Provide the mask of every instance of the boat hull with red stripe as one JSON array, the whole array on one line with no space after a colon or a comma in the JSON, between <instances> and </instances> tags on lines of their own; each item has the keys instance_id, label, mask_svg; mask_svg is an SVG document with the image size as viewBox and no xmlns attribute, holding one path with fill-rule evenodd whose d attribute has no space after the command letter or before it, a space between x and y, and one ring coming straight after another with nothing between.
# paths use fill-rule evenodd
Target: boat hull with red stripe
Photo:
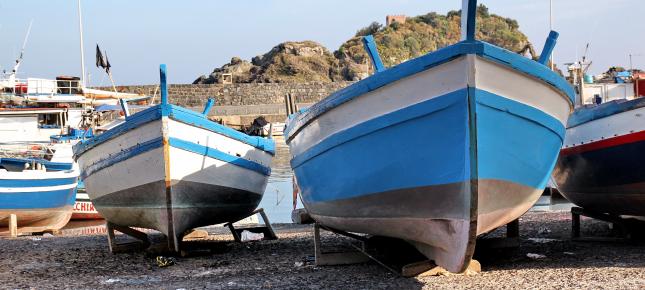
<instances>
[{"instance_id":1,"label":"boat hull with red stripe","mask_svg":"<svg viewBox=\"0 0 645 290\"><path fill-rule=\"evenodd\" d=\"M579 109L570 119L564 145L554 171L554 178L559 189L566 198L575 204L589 210L617 215L645 216L645 99L637 99L629 101L623 100L589 108Z\"/></svg>"}]
</instances>

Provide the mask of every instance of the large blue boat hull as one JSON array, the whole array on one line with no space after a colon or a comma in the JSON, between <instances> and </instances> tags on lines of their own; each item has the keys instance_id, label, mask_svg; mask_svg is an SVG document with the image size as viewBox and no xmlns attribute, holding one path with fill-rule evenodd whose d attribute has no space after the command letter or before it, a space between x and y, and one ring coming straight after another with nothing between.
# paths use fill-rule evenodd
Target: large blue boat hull
<instances>
[{"instance_id":1,"label":"large blue boat hull","mask_svg":"<svg viewBox=\"0 0 645 290\"><path fill-rule=\"evenodd\" d=\"M565 81L542 65L517 55L481 42L465 41L386 70L336 93L290 118L285 133L292 157L291 164L297 178L305 207L318 223L339 230L399 238L411 243L430 260L452 272L460 272L466 269L473 254L477 236L509 223L522 215L536 202L546 185L563 142L566 122L572 107L573 90Z\"/></svg>"}]
</instances>

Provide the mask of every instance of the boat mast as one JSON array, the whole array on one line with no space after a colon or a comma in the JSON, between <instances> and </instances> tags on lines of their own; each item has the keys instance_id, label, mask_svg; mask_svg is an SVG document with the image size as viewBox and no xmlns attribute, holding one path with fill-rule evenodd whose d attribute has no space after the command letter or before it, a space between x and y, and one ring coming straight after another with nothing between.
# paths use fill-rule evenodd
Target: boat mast
<instances>
[{"instance_id":1,"label":"boat mast","mask_svg":"<svg viewBox=\"0 0 645 290\"><path fill-rule=\"evenodd\" d=\"M78 10L79 24L80 44L81 67L81 84L82 88L85 88L85 74L84 55L83 34L82 16L81 5L81 0L78 0Z\"/></svg>"},{"instance_id":2,"label":"boat mast","mask_svg":"<svg viewBox=\"0 0 645 290\"><path fill-rule=\"evenodd\" d=\"M13 93L15 93L15 86L17 77L17 73L22 61L24 53L25 48L29 37L33 22L33 18L29 24L28 28L20 53L19 57L16 59L15 64L10 75L8 80L10 85L11 85Z\"/></svg>"}]
</instances>

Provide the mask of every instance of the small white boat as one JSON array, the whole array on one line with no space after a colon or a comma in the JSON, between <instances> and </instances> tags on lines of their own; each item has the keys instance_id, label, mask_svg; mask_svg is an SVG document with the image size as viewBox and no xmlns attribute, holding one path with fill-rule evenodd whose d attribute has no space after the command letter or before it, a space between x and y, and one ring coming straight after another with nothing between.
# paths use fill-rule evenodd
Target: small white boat
<instances>
[{"instance_id":1,"label":"small white boat","mask_svg":"<svg viewBox=\"0 0 645 290\"><path fill-rule=\"evenodd\" d=\"M270 174L270 166L275 150L274 142L270 139L249 136L209 120L206 115L213 103L211 101L202 114L168 103L164 64L162 65L161 104L132 115L126 114L125 122L92 139L77 144L74 148L76 158L81 167L86 190L99 213L109 222L119 226L155 229L168 236L168 248L178 251L181 239L186 231L197 227L235 221L250 215L260 202ZM124 112L128 111L124 101Z\"/></svg>"}]
</instances>

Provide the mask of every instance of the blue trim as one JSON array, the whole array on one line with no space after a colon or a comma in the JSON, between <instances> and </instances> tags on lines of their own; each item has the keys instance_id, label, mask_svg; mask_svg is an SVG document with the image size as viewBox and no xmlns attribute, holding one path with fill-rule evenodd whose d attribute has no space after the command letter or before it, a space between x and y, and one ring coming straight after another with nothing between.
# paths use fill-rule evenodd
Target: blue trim
<instances>
[{"instance_id":1,"label":"blue trim","mask_svg":"<svg viewBox=\"0 0 645 290\"><path fill-rule=\"evenodd\" d=\"M388 127L443 110L454 105L461 99L463 99L466 93L466 89L462 89L445 95L434 98L388 114L383 115L337 133L323 140L298 156L294 156L291 162L291 167L295 169L313 158L322 154L331 149L350 141L363 136Z\"/></svg>"},{"instance_id":2,"label":"blue trim","mask_svg":"<svg viewBox=\"0 0 645 290\"><path fill-rule=\"evenodd\" d=\"M130 117L130 112L129 110L127 101L124 99L119 99L120 106L122 111L124 112L124 117L125 115L126 119Z\"/></svg>"},{"instance_id":3,"label":"blue trim","mask_svg":"<svg viewBox=\"0 0 645 290\"><path fill-rule=\"evenodd\" d=\"M559 38L559 33L555 31L551 31L548 37L538 62L546 66L551 56L557 42L558 36Z\"/></svg>"},{"instance_id":4,"label":"blue trim","mask_svg":"<svg viewBox=\"0 0 645 290\"><path fill-rule=\"evenodd\" d=\"M134 146L121 151L120 152L106 157L86 167L83 171L81 175L81 179L85 179L95 173L106 168L118 163L136 156L154 149L159 148L163 146L163 141L161 137L160 137Z\"/></svg>"},{"instance_id":5,"label":"blue trim","mask_svg":"<svg viewBox=\"0 0 645 290\"><path fill-rule=\"evenodd\" d=\"M569 128L578 126L582 124L624 112L640 108L645 106L645 98L638 98L631 100L617 100L597 105L589 105L576 109L569 119L567 126Z\"/></svg>"},{"instance_id":6,"label":"blue trim","mask_svg":"<svg viewBox=\"0 0 645 290\"><path fill-rule=\"evenodd\" d=\"M0 193L0 209L4 210L11 209L53 209L65 206L70 206L74 204L75 198L76 188L52 191L32 192Z\"/></svg>"},{"instance_id":7,"label":"blue trim","mask_svg":"<svg viewBox=\"0 0 645 290\"><path fill-rule=\"evenodd\" d=\"M465 30L466 36L461 38L470 41L475 41L476 24L477 0L469 0L462 3L467 6L462 8L462 17L466 17L466 28ZM462 25L464 23L462 20Z\"/></svg>"},{"instance_id":8,"label":"blue trim","mask_svg":"<svg viewBox=\"0 0 645 290\"><path fill-rule=\"evenodd\" d=\"M379 73L336 92L303 112L297 113L288 123L285 133L288 141L302 128L314 119L330 110L367 93L401 79L418 73L447 62L461 56L472 54L481 56L487 59L539 79L547 83L568 96L571 106L575 98L575 93L573 88L567 81L557 74L544 66L534 61L517 54L481 41L463 41L456 44L403 63Z\"/></svg>"},{"instance_id":9,"label":"blue trim","mask_svg":"<svg viewBox=\"0 0 645 290\"><path fill-rule=\"evenodd\" d=\"M494 109L506 112L531 121L547 128L560 137L560 141L563 141L566 133L565 126L557 119L535 108L518 102L477 88L475 91L477 103L490 107Z\"/></svg>"},{"instance_id":10,"label":"blue trim","mask_svg":"<svg viewBox=\"0 0 645 290\"><path fill-rule=\"evenodd\" d=\"M273 155L275 154L275 142L271 139L254 136L250 136L230 128L209 120L203 115L188 109L172 105L168 105L168 116L177 121L204 129L217 133L252 146L262 150Z\"/></svg>"},{"instance_id":11,"label":"blue trim","mask_svg":"<svg viewBox=\"0 0 645 290\"><path fill-rule=\"evenodd\" d=\"M37 179L0 179L0 188L17 187L44 187L55 186L68 185L77 182L77 177L72 177L70 178L59 178Z\"/></svg>"},{"instance_id":12,"label":"blue trim","mask_svg":"<svg viewBox=\"0 0 645 290\"><path fill-rule=\"evenodd\" d=\"M91 139L82 141L73 146L75 156L80 156L89 150L107 141L117 137L127 132L137 128L143 125L161 118L161 106L154 106L132 115L127 121L108 131Z\"/></svg>"},{"instance_id":13,"label":"blue trim","mask_svg":"<svg viewBox=\"0 0 645 290\"><path fill-rule=\"evenodd\" d=\"M216 159L242 167L249 170L255 171L264 175L269 176L271 172L270 168L258 163L239 157L230 155L219 150L183 140L176 138L169 138L169 145L176 148L209 157Z\"/></svg>"},{"instance_id":14,"label":"blue trim","mask_svg":"<svg viewBox=\"0 0 645 290\"><path fill-rule=\"evenodd\" d=\"M73 166L73 163L52 162L44 159L38 158L0 158L0 166L10 166L18 168L24 168L24 163L30 163L34 161L46 166L47 171L60 171L71 170Z\"/></svg>"},{"instance_id":15,"label":"blue trim","mask_svg":"<svg viewBox=\"0 0 645 290\"><path fill-rule=\"evenodd\" d=\"M552 117L538 110L493 94L477 90L475 94L476 103L477 159L478 179L499 180L515 183L541 190L545 187L553 169L563 142L564 126Z\"/></svg>"},{"instance_id":16,"label":"blue trim","mask_svg":"<svg viewBox=\"0 0 645 290\"><path fill-rule=\"evenodd\" d=\"M167 76L167 71L166 64L161 64L160 67L160 80L161 100L161 104L168 104L168 97Z\"/></svg>"},{"instance_id":17,"label":"blue trim","mask_svg":"<svg viewBox=\"0 0 645 290\"><path fill-rule=\"evenodd\" d=\"M202 112L202 115L207 116L210 111L214 105L215 103L215 99L209 98L205 106L205 107Z\"/></svg>"},{"instance_id":18,"label":"blue trim","mask_svg":"<svg viewBox=\"0 0 645 290\"><path fill-rule=\"evenodd\" d=\"M370 58L376 72L381 72L385 70L385 66L383 64L380 56L374 39L372 35L368 35L363 38L362 41L364 45L365 50Z\"/></svg>"},{"instance_id":19,"label":"blue trim","mask_svg":"<svg viewBox=\"0 0 645 290\"><path fill-rule=\"evenodd\" d=\"M79 143L74 146L74 152L76 156L80 156L90 149L102 143L117 137L144 124L160 119L162 116L167 116L174 120L193 126L194 126L220 134L255 147L273 155L275 154L275 144L273 140L265 138L247 135L209 120L204 115L178 106L168 104L166 105L158 105L135 114L128 118L126 122L94 138Z\"/></svg>"}]
</instances>

